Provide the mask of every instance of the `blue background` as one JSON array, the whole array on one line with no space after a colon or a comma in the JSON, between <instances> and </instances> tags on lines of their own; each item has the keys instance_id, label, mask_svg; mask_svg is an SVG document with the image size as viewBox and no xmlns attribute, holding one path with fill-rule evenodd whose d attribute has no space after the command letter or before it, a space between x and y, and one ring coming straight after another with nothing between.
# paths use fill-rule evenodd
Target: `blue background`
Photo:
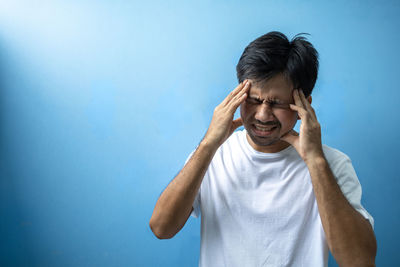
<instances>
[{"instance_id":1,"label":"blue background","mask_svg":"<svg viewBox=\"0 0 400 267\"><path fill-rule=\"evenodd\" d=\"M182 167L185 160L204 135L211 119L213 110L237 84L235 67L242 52L249 42L272 30L281 31L290 38L301 32L310 33L309 39L320 53L320 72L313 96L313 104L322 127L323 142L344 152L351 157L363 188L363 206L375 217L375 231L378 242L377 266L394 266L398 261L399 220L400 216L398 163L399 135L398 103L399 51L400 5L398 1L233 1L92 1L13 1L0 1L0 266L197 266L200 246L200 219L190 218L184 228L172 240L159 240L151 233L148 223L159 194ZM329 266L336 266L331 257Z\"/></svg>"}]
</instances>

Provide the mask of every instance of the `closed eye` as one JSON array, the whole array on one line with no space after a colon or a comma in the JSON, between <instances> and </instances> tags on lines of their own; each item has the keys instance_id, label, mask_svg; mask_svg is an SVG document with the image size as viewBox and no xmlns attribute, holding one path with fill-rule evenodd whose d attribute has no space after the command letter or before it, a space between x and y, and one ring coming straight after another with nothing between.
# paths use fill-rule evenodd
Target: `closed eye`
<instances>
[{"instance_id":1,"label":"closed eye","mask_svg":"<svg viewBox=\"0 0 400 267\"><path fill-rule=\"evenodd\" d=\"M268 105L272 108L285 109L290 109L290 107L288 103L283 103L275 101L267 101ZM255 105L262 104L263 102L263 100L255 98L249 97L246 100L247 103L250 104Z\"/></svg>"},{"instance_id":2,"label":"closed eye","mask_svg":"<svg viewBox=\"0 0 400 267\"><path fill-rule=\"evenodd\" d=\"M275 103L271 105L272 107L282 109L290 109L290 105L286 103Z\"/></svg>"},{"instance_id":3,"label":"closed eye","mask_svg":"<svg viewBox=\"0 0 400 267\"><path fill-rule=\"evenodd\" d=\"M263 101L259 99L248 97L246 100L247 103L254 104L261 104Z\"/></svg>"}]
</instances>

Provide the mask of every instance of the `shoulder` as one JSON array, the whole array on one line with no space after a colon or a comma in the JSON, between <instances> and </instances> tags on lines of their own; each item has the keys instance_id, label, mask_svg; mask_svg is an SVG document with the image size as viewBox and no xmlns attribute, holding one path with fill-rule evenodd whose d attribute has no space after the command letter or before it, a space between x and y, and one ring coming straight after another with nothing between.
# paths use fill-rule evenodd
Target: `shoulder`
<instances>
[{"instance_id":1,"label":"shoulder","mask_svg":"<svg viewBox=\"0 0 400 267\"><path fill-rule=\"evenodd\" d=\"M229 154L238 152L238 150L241 150L243 146L243 138L245 138L245 132L242 130L238 130L234 132L233 132L231 136L229 136L227 140L219 147L216 154L223 154L227 153Z\"/></svg>"},{"instance_id":2,"label":"shoulder","mask_svg":"<svg viewBox=\"0 0 400 267\"><path fill-rule=\"evenodd\" d=\"M352 162L349 156L343 152L337 149L330 147L326 145L323 145L323 150L324 154L333 173L336 178L340 180L340 177L345 176L356 176L354 168L352 164Z\"/></svg>"},{"instance_id":3,"label":"shoulder","mask_svg":"<svg viewBox=\"0 0 400 267\"><path fill-rule=\"evenodd\" d=\"M325 156L327 160L330 164L333 164L344 161L350 161L350 159L348 155L341 151L337 149L324 144L323 147L323 151Z\"/></svg>"},{"instance_id":4,"label":"shoulder","mask_svg":"<svg viewBox=\"0 0 400 267\"><path fill-rule=\"evenodd\" d=\"M243 137L244 139L246 134L244 130L237 130L232 133L232 134L223 144L221 147L223 149L228 149L230 150L239 148L243 142Z\"/></svg>"},{"instance_id":5,"label":"shoulder","mask_svg":"<svg viewBox=\"0 0 400 267\"><path fill-rule=\"evenodd\" d=\"M245 134L246 134L244 130L238 130L234 132L233 132L231 136L227 139L226 143L231 145L234 144L239 143Z\"/></svg>"}]
</instances>

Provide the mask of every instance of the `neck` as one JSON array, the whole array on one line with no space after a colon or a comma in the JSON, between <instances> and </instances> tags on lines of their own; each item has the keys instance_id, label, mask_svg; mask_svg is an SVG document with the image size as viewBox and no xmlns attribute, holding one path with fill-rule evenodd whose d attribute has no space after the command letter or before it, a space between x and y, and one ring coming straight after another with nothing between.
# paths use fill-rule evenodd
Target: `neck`
<instances>
[{"instance_id":1,"label":"neck","mask_svg":"<svg viewBox=\"0 0 400 267\"><path fill-rule=\"evenodd\" d=\"M250 145L257 151L265 153L276 153L281 151L285 149L290 146L290 144L284 141L280 140L270 145L264 146L262 146L255 144L248 134L246 132L246 138Z\"/></svg>"}]
</instances>

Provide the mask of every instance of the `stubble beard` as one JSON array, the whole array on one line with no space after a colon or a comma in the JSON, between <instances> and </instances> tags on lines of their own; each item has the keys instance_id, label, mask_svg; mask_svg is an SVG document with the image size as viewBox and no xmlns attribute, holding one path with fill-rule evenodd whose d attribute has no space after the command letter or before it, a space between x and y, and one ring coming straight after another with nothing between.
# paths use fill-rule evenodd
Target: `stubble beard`
<instances>
[{"instance_id":1,"label":"stubble beard","mask_svg":"<svg viewBox=\"0 0 400 267\"><path fill-rule=\"evenodd\" d=\"M274 144L280 141L280 132L281 129L279 125L277 130L279 132L278 136L262 138L263 137L258 137L253 135L252 132L246 129L248 134L253 142L257 145L260 146L269 146ZM260 142L260 139L264 141Z\"/></svg>"}]
</instances>

